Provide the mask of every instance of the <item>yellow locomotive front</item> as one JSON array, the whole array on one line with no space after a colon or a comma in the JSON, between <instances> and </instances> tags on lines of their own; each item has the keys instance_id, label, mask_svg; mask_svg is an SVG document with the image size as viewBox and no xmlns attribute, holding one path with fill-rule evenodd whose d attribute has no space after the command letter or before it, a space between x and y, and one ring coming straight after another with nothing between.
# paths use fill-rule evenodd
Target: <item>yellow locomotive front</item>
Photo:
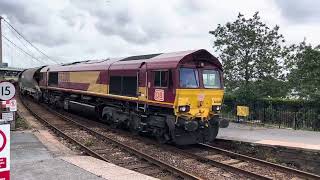
<instances>
[{"instance_id":1,"label":"yellow locomotive front","mask_svg":"<svg viewBox=\"0 0 320 180\"><path fill-rule=\"evenodd\" d=\"M177 123L180 129L184 131L183 135L177 136L175 140L177 144L183 144L186 142L204 142L213 141L217 135L219 129L220 115L221 107L224 93L222 77L222 70L209 63L202 62L192 66L183 66L179 68L179 88L176 89L176 93L174 105L175 116L177 117Z\"/></svg>"}]
</instances>

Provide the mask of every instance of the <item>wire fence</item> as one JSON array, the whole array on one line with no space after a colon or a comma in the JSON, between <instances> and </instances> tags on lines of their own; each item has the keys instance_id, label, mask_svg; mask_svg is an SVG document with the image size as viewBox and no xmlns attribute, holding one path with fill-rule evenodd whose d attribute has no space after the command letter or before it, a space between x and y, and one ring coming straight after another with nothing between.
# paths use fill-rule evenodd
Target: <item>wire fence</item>
<instances>
[{"instance_id":1,"label":"wire fence","mask_svg":"<svg viewBox=\"0 0 320 180\"><path fill-rule=\"evenodd\" d=\"M238 104L232 101L224 102L222 110L222 117L231 121L240 122L242 121L257 124L268 125L275 126L281 128L304 129L309 130L320 131L320 107L315 104L306 103L290 105L286 104L275 104L258 101L247 104ZM250 111L249 116L245 117L238 117L236 111L238 105L245 105L249 107Z\"/></svg>"}]
</instances>

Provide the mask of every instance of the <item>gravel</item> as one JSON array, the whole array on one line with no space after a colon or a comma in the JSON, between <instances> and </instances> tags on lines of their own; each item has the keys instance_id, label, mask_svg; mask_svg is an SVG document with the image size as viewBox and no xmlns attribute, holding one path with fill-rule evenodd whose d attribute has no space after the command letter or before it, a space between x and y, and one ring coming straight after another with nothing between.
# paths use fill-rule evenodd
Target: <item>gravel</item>
<instances>
[{"instance_id":1,"label":"gravel","mask_svg":"<svg viewBox=\"0 0 320 180\"><path fill-rule=\"evenodd\" d=\"M121 142L152 157L192 174L194 174L204 179L249 179L242 175L229 172L206 163L198 161L179 152L179 149L171 150L175 147L168 148L168 145L161 145L154 143L152 143L148 140L144 141L143 138L135 136L115 130L110 130L110 128L100 123L94 122L78 116L65 113L74 120L110 138ZM69 127L66 131L67 134L93 149L102 149L99 152L103 153L105 158L114 163L120 163L123 167L137 163L141 163L142 160L137 158L137 156L131 154L127 151L120 148L107 140L104 142L84 130L77 130L73 129L70 123L58 118L50 113L41 113L45 118L61 128L65 126ZM253 172L258 172L261 174L274 179L292 179L294 176L278 172L274 169L267 167L262 167L253 163L243 163L238 165L243 169L249 170ZM216 153L199 149L191 149L199 155L203 156L216 155ZM151 166L146 168L137 169L138 172L152 172L160 168L155 166ZM220 161L232 160L232 158L227 156L222 155L220 156L215 156L214 160ZM167 178L170 173L164 171L155 174L154 177L162 177ZM40 107L37 108L40 112ZM178 178L176 176L172 179Z\"/></svg>"}]
</instances>

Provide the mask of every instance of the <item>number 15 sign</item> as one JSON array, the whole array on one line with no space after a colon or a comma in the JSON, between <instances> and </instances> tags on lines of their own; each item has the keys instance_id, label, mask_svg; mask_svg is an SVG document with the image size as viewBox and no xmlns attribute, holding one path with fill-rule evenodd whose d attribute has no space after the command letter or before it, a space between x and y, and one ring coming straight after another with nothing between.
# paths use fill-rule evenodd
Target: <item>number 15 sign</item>
<instances>
[{"instance_id":1,"label":"number 15 sign","mask_svg":"<svg viewBox=\"0 0 320 180\"><path fill-rule=\"evenodd\" d=\"M0 100L7 101L5 100L9 100L13 98L15 94L15 88L13 84L9 82L0 82Z\"/></svg>"}]
</instances>

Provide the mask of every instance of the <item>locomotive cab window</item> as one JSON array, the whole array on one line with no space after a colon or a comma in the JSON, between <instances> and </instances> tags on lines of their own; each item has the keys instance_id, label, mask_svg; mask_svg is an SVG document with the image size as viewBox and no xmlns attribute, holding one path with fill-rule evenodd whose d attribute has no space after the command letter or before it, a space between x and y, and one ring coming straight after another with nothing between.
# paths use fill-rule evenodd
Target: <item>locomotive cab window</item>
<instances>
[{"instance_id":1,"label":"locomotive cab window","mask_svg":"<svg viewBox=\"0 0 320 180\"><path fill-rule=\"evenodd\" d=\"M203 84L205 88L221 88L220 77L220 75L218 71L214 70L203 70L203 74L202 72L203 78Z\"/></svg>"},{"instance_id":2,"label":"locomotive cab window","mask_svg":"<svg viewBox=\"0 0 320 180\"><path fill-rule=\"evenodd\" d=\"M168 87L169 72L167 71L156 71L152 72L154 73L154 87Z\"/></svg>"},{"instance_id":3,"label":"locomotive cab window","mask_svg":"<svg viewBox=\"0 0 320 180\"><path fill-rule=\"evenodd\" d=\"M199 86L199 82L198 71L197 69L189 68L180 68L180 87L185 88L198 88Z\"/></svg>"}]
</instances>

